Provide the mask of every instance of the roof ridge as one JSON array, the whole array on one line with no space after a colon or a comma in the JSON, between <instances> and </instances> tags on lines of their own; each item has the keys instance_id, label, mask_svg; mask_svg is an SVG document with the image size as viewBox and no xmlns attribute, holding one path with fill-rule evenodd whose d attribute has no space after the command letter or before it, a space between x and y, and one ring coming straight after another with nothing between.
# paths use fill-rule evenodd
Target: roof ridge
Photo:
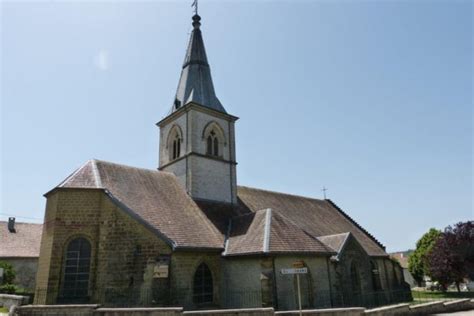
<instances>
[{"instance_id":1,"label":"roof ridge","mask_svg":"<svg viewBox=\"0 0 474 316\"><path fill-rule=\"evenodd\" d=\"M322 235L315 238L330 237L341 235L349 234L351 233L349 230L348 232L340 233L336 234L324 235Z\"/></svg>"},{"instance_id":2,"label":"roof ridge","mask_svg":"<svg viewBox=\"0 0 474 316\"><path fill-rule=\"evenodd\" d=\"M283 195L290 196L312 200L324 202L326 200L322 199L319 199L302 195L295 194L282 192L265 189L250 187L248 186L238 185L238 188L243 188L248 189L261 191L270 193Z\"/></svg>"},{"instance_id":3,"label":"roof ridge","mask_svg":"<svg viewBox=\"0 0 474 316\"><path fill-rule=\"evenodd\" d=\"M86 161L86 162L76 169L68 176L62 181L57 185L56 184L55 188L60 187L66 183L82 170L85 167L90 163L91 163L93 159L90 159Z\"/></svg>"},{"instance_id":4,"label":"roof ridge","mask_svg":"<svg viewBox=\"0 0 474 316\"><path fill-rule=\"evenodd\" d=\"M337 205L331 200L329 199L325 200L342 214L345 217L350 221L358 228L370 238L385 251L386 251L386 247L380 242L371 234L358 223L351 217L346 213Z\"/></svg>"},{"instance_id":5,"label":"roof ridge","mask_svg":"<svg viewBox=\"0 0 474 316\"><path fill-rule=\"evenodd\" d=\"M119 166L124 167L141 170L148 171L150 171L160 173L164 173L174 175L172 172L165 171L153 169L149 169L144 167L138 167L115 162L97 159L93 158L95 159L91 159L87 162L91 161L95 163L101 163Z\"/></svg>"},{"instance_id":6,"label":"roof ridge","mask_svg":"<svg viewBox=\"0 0 474 316\"><path fill-rule=\"evenodd\" d=\"M272 227L272 212L271 208L269 208L265 210L266 214L265 215L264 232L263 247L263 252L265 253L269 253L270 247L271 225Z\"/></svg>"}]
</instances>

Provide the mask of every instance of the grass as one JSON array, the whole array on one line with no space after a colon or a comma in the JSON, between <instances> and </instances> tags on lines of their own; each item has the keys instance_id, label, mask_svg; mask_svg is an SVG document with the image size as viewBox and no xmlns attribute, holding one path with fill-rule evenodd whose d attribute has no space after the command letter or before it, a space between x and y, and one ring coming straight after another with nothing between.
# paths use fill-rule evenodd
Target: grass
<instances>
[{"instance_id":1,"label":"grass","mask_svg":"<svg viewBox=\"0 0 474 316\"><path fill-rule=\"evenodd\" d=\"M474 298L474 292L443 292L421 291L412 291L412 294L414 301L418 301L417 303L421 301L426 302L447 299L449 300L465 298Z\"/></svg>"},{"instance_id":2,"label":"grass","mask_svg":"<svg viewBox=\"0 0 474 316\"><path fill-rule=\"evenodd\" d=\"M0 313L7 313L10 311L5 307L0 307Z\"/></svg>"}]
</instances>

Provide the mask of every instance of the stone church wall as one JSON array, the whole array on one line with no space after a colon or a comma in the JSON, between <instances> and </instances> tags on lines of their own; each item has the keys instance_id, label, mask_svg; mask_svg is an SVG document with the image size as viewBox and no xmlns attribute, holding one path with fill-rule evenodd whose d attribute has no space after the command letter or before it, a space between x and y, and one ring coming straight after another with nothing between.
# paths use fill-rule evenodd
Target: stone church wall
<instances>
[{"instance_id":1,"label":"stone church wall","mask_svg":"<svg viewBox=\"0 0 474 316\"><path fill-rule=\"evenodd\" d=\"M231 187L233 187L231 180L231 167L228 163L212 159L196 156L191 156L189 159L189 165L192 170L191 181L191 193L193 197L198 199L224 201L228 203L232 202Z\"/></svg>"},{"instance_id":2,"label":"stone church wall","mask_svg":"<svg viewBox=\"0 0 474 316\"><path fill-rule=\"evenodd\" d=\"M281 269L292 267L293 262L298 261L303 261L308 270L308 274L304 274L300 275L300 282L302 302L302 307L310 308L331 307L330 294L330 288L327 265L326 257L308 256L281 256L275 258L275 264L276 280L278 295L277 299L278 309L285 310L297 309L298 305L297 296L297 284L295 275L284 275L280 273Z\"/></svg>"},{"instance_id":3,"label":"stone church wall","mask_svg":"<svg viewBox=\"0 0 474 316\"><path fill-rule=\"evenodd\" d=\"M370 258L356 241L354 238L350 238L347 243L339 258L339 261L333 263L335 272L335 282L336 286L333 290L333 302L334 306L342 306L347 305L360 306L367 297L366 294L373 292L373 288L370 262ZM354 263L359 274L359 289L353 289L351 273L351 264Z\"/></svg>"},{"instance_id":4,"label":"stone church wall","mask_svg":"<svg viewBox=\"0 0 474 316\"><path fill-rule=\"evenodd\" d=\"M164 286L152 282L150 273L146 273L150 265L154 266L156 258L161 254L170 255L171 249L153 233L116 207L106 195L101 190L69 189L55 192L48 197L40 253L35 300L35 304L49 304L61 302L61 282L64 266L63 262L66 249L69 242L76 237L85 237L90 243L92 248L89 285L90 301L98 301L112 304L116 301L122 300L124 296L134 292L132 299L139 300L145 300L151 295L154 288Z\"/></svg>"},{"instance_id":5,"label":"stone church wall","mask_svg":"<svg viewBox=\"0 0 474 316\"><path fill-rule=\"evenodd\" d=\"M170 276L170 302L171 306L182 306L186 309L196 308L196 307L193 301L193 287L194 277L196 270L201 263L205 263L209 268L211 272L213 281L213 304L210 305L217 308L220 304L220 292L221 278L220 253L214 253L185 252L174 252L171 257Z\"/></svg>"},{"instance_id":6,"label":"stone church wall","mask_svg":"<svg viewBox=\"0 0 474 316\"><path fill-rule=\"evenodd\" d=\"M262 291L265 286L263 278L273 278L272 273L272 263L270 258L269 265L265 266L265 258L259 257L242 257L238 258L226 258L222 259L222 299L222 308L241 308L262 307ZM271 284L268 284L269 290L271 295ZM267 272L265 276L263 274Z\"/></svg>"}]
</instances>

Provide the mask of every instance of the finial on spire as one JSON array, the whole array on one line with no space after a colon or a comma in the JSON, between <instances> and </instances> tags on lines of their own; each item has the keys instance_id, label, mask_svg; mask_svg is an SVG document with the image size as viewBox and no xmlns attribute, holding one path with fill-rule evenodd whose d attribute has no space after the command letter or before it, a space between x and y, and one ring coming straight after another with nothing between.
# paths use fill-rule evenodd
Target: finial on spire
<instances>
[{"instance_id":1,"label":"finial on spire","mask_svg":"<svg viewBox=\"0 0 474 316\"><path fill-rule=\"evenodd\" d=\"M195 14L192 18L193 19L193 23L192 24L195 29L198 29L200 27L201 23L200 24L201 17L199 15Z\"/></svg>"},{"instance_id":2,"label":"finial on spire","mask_svg":"<svg viewBox=\"0 0 474 316\"><path fill-rule=\"evenodd\" d=\"M194 7L194 12L195 16L198 16L198 0L194 0L192 4L192 7Z\"/></svg>"}]
</instances>

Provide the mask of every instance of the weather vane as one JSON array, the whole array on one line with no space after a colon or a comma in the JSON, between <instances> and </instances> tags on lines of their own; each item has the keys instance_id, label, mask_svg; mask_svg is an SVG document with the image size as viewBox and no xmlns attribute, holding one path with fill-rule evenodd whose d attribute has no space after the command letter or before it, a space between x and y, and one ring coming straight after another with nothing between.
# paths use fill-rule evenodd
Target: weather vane
<instances>
[{"instance_id":1,"label":"weather vane","mask_svg":"<svg viewBox=\"0 0 474 316\"><path fill-rule=\"evenodd\" d=\"M194 0L191 6L194 7L194 11L195 15L198 15L198 0Z\"/></svg>"}]
</instances>

